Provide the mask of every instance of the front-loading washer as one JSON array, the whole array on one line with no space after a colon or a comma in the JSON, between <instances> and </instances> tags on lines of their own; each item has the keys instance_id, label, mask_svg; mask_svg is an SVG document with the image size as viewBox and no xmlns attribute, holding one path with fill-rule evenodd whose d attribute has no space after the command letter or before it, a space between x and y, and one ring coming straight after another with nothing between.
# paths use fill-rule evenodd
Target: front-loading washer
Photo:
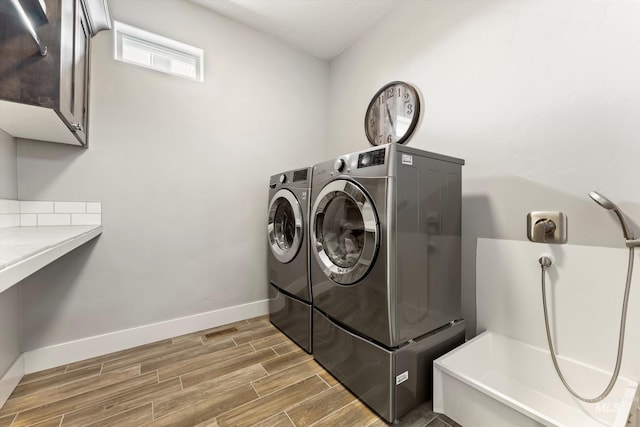
<instances>
[{"instance_id":1,"label":"front-loading washer","mask_svg":"<svg viewBox=\"0 0 640 427\"><path fill-rule=\"evenodd\" d=\"M289 171L274 175L270 178L267 232L269 249L267 262L269 285L269 317L271 322L307 352L312 353L312 297L308 273L309 255L308 220L312 169L308 167Z\"/></svg>"},{"instance_id":2,"label":"front-loading washer","mask_svg":"<svg viewBox=\"0 0 640 427\"><path fill-rule=\"evenodd\" d=\"M310 272L314 309L314 358L375 411L388 421L393 421L430 396L430 367L433 359L464 341L464 322L461 318L460 276L461 230L461 168L464 160L394 144L387 144L339 157L314 166L310 220Z\"/></svg>"}]
</instances>

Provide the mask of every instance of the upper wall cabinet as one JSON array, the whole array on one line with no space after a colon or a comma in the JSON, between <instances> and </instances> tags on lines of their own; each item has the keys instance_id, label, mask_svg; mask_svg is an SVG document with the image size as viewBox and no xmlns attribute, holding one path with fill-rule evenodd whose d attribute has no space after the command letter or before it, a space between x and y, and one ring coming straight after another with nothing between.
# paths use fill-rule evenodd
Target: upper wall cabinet
<instances>
[{"instance_id":1,"label":"upper wall cabinet","mask_svg":"<svg viewBox=\"0 0 640 427\"><path fill-rule=\"evenodd\" d=\"M0 98L0 128L15 137L87 146L89 122L89 86L91 37L101 30L111 28L106 0L3 0L0 9Z\"/></svg>"}]
</instances>

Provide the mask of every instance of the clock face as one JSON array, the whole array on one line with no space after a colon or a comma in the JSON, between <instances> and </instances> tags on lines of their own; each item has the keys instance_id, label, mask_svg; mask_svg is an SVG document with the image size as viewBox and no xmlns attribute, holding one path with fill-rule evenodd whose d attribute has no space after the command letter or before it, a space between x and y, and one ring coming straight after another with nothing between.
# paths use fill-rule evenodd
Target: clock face
<instances>
[{"instance_id":1,"label":"clock face","mask_svg":"<svg viewBox=\"0 0 640 427\"><path fill-rule=\"evenodd\" d=\"M396 81L386 85L375 94L368 107L365 117L365 132L369 141L373 146L387 143L405 143L415 130L420 114L420 100L417 90L407 83Z\"/></svg>"}]
</instances>

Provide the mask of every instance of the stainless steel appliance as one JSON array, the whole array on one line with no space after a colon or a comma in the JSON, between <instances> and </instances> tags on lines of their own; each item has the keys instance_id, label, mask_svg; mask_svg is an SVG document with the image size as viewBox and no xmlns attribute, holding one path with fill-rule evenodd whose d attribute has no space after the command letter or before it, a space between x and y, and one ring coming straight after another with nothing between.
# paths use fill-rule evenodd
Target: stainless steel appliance
<instances>
[{"instance_id":1,"label":"stainless steel appliance","mask_svg":"<svg viewBox=\"0 0 640 427\"><path fill-rule=\"evenodd\" d=\"M308 223L310 188L312 173L312 168L303 168L274 175L270 178L267 234L269 246L268 257L269 298L270 321L307 352L312 353L312 311L311 306L312 298L308 273L309 255Z\"/></svg>"},{"instance_id":2,"label":"stainless steel appliance","mask_svg":"<svg viewBox=\"0 0 640 427\"><path fill-rule=\"evenodd\" d=\"M363 401L389 422L394 421L431 395L431 361L464 341L464 322L461 318L460 286L461 192L461 168L463 160L395 144L389 144L343 156L314 166L310 217L311 253L310 273L314 307L314 358Z\"/></svg>"}]
</instances>

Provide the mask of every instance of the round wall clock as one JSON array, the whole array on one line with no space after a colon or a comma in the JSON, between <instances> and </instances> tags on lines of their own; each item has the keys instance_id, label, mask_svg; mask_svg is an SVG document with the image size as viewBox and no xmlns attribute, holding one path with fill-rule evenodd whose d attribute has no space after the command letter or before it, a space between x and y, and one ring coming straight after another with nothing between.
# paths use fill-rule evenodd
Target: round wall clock
<instances>
[{"instance_id":1,"label":"round wall clock","mask_svg":"<svg viewBox=\"0 0 640 427\"><path fill-rule=\"evenodd\" d=\"M365 133L371 145L378 145L388 143L406 143L412 135L416 128L420 117L420 97L416 88L408 83L400 81L394 81L383 86L373 97L367 109L365 117Z\"/></svg>"}]
</instances>

